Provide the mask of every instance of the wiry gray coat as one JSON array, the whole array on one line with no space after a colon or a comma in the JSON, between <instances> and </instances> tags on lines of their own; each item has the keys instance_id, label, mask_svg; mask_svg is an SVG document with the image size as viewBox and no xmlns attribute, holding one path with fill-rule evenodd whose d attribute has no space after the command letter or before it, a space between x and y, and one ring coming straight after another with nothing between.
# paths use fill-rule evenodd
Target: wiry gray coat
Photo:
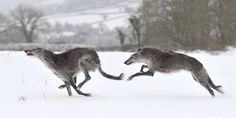
<instances>
[{"instance_id":1,"label":"wiry gray coat","mask_svg":"<svg viewBox=\"0 0 236 118\"><path fill-rule=\"evenodd\" d=\"M40 48L35 48L37 49L25 50L25 53L29 56L34 56L40 59L49 68L54 72L54 74L58 76L61 80L65 82L65 85L62 85L58 88L62 88L66 87L69 95L70 96L72 95L70 87L71 86L75 89L78 94L88 96L91 94L84 93L79 90L85 83L91 79L90 74L89 76L89 71L95 71L97 68L101 74L106 77L110 79L117 80L121 80L124 74L120 74L120 76L113 76L106 73L101 69L101 66L99 58L96 52L96 51L86 48L78 48L72 49L62 53L56 54L48 50L47 50ZM82 71L85 75L85 80L83 81L76 88L75 82L76 84L76 78L77 74Z\"/></svg>"},{"instance_id":2,"label":"wiry gray coat","mask_svg":"<svg viewBox=\"0 0 236 118\"><path fill-rule=\"evenodd\" d=\"M140 72L130 76L128 80L132 80L134 77L142 75L146 75L153 76L155 71L161 72L164 73L168 73L181 70L186 70L191 72L194 79L198 82L208 90L212 96L214 96L214 92L210 89L212 88L216 90L221 93L224 93L219 88L222 86L218 86L214 85L208 74L206 70L200 62L196 59L192 57L183 54L177 53L170 51L163 51L158 49L152 48L142 48L144 49L139 49L136 53L132 54L129 59L124 63L128 65L134 63L144 63L147 65L143 65L140 71ZM150 69L146 72L143 71L144 68L148 68Z\"/></svg>"}]
</instances>

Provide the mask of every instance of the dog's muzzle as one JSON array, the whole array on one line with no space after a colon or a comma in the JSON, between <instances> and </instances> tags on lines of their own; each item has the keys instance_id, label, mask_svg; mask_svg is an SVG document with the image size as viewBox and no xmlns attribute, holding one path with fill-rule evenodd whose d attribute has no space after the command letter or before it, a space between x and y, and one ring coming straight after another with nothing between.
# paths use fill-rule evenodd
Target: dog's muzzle
<instances>
[{"instance_id":1,"label":"dog's muzzle","mask_svg":"<svg viewBox=\"0 0 236 118\"><path fill-rule=\"evenodd\" d=\"M33 56L33 54L30 50L26 50L23 52L25 52L27 56Z\"/></svg>"},{"instance_id":2,"label":"dog's muzzle","mask_svg":"<svg viewBox=\"0 0 236 118\"><path fill-rule=\"evenodd\" d=\"M128 60L124 62L124 64L129 65L133 63L134 62Z\"/></svg>"}]
</instances>

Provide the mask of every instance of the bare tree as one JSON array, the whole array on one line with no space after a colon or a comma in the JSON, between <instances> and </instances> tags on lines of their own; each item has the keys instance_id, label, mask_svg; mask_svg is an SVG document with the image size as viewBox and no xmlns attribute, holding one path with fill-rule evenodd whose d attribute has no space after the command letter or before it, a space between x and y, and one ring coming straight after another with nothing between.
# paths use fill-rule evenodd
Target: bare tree
<instances>
[{"instance_id":1,"label":"bare tree","mask_svg":"<svg viewBox=\"0 0 236 118\"><path fill-rule=\"evenodd\" d=\"M141 41L141 17L138 17L134 15L133 15L129 18L129 22L132 29L132 34L134 39L138 42L138 46L141 46L142 42Z\"/></svg>"},{"instance_id":2,"label":"bare tree","mask_svg":"<svg viewBox=\"0 0 236 118\"><path fill-rule=\"evenodd\" d=\"M19 5L15 9L11 11L11 15L13 20L13 25L14 23L15 27L19 29L19 30L24 36L27 42L29 43L33 42L33 39L35 31L36 30L39 28L40 21L42 17L42 13L39 11L31 7Z\"/></svg>"},{"instance_id":3,"label":"bare tree","mask_svg":"<svg viewBox=\"0 0 236 118\"><path fill-rule=\"evenodd\" d=\"M7 27L7 19L4 15L0 13L0 33L5 31Z\"/></svg>"},{"instance_id":4,"label":"bare tree","mask_svg":"<svg viewBox=\"0 0 236 118\"><path fill-rule=\"evenodd\" d=\"M125 33L120 29L122 28L116 28L116 33L117 31L118 38L120 42L121 47L123 47L124 46L124 42L126 37Z\"/></svg>"}]
</instances>

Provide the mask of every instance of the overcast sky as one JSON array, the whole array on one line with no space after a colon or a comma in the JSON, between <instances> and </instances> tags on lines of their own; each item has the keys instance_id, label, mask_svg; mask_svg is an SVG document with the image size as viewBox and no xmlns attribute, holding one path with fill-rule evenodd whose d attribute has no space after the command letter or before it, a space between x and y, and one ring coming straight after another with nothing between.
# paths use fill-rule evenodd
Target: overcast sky
<instances>
[{"instance_id":1,"label":"overcast sky","mask_svg":"<svg viewBox=\"0 0 236 118\"><path fill-rule=\"evenodd\" d=\"M13 8L14 8L14 6L18 5L16 4L25 3L29 1L30 0L0 0L0 8L1 12L6 12ZM35 0L31 0L33 1Z\"/></svg>"},{"instance_id":2,"label":"overcast sky","mask_svg":"<svg viewBox=\"0 0 236 118\"><path fill-rule=\"evenodd\" d=\"M54 3L58 2L62 2L64 0L0 0L0 12L7 12L11 9L15 7L16 5L21 4L36 5L42 5L43 3L45 4L49 4L54 2Z\"/></svg>"}]
</instances>

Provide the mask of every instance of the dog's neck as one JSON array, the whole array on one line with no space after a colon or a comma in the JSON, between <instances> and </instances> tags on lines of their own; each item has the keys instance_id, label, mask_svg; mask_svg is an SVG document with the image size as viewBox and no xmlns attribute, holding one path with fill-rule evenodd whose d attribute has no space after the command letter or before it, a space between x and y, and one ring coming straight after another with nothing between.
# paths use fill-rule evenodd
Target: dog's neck
<instances>
[{"instance_id":1,"label":"dog's neck","mask_svg":"<svg viewBox=\"0 0 236 118\"><path fill-rule=\"evenodd\" d=\"M40 55L38 58L51 69L54 68L55 68L56 64L56 57L54 53L50 51L45 51L44 54Z\"/></svg>"}]
</instances>

